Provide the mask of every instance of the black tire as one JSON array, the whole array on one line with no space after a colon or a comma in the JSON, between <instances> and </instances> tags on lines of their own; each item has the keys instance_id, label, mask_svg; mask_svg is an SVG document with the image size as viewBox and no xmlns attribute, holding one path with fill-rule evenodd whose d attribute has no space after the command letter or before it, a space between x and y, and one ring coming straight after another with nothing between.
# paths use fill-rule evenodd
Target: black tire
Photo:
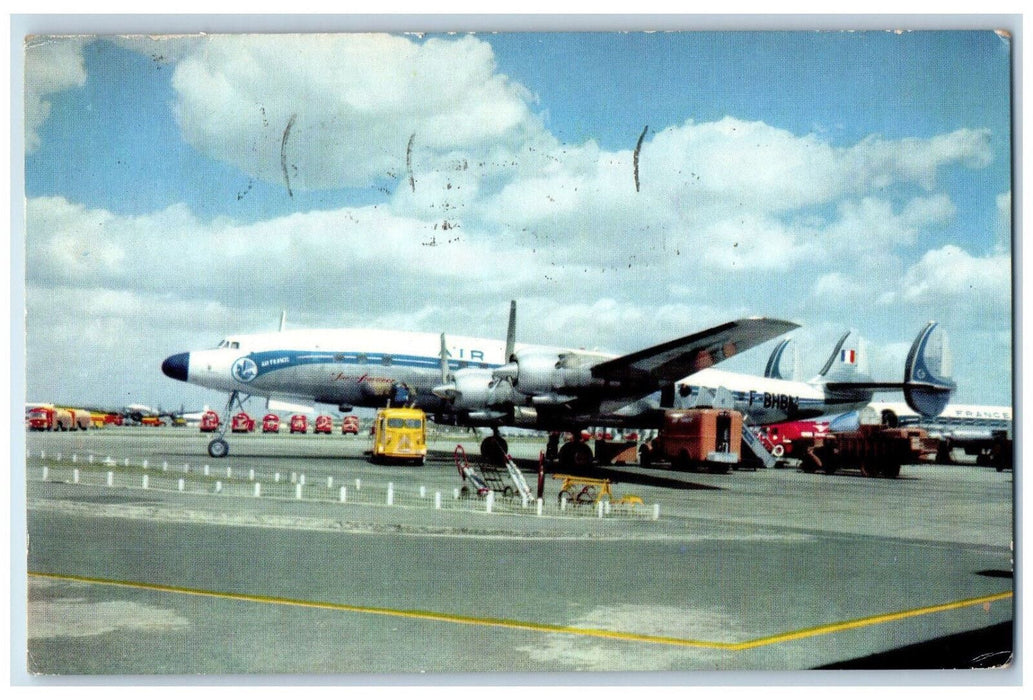
<instances>
[{"instance_id":1,"label":"black tire","mask_svg":"<svg viewBox=\"0 0 1033 700\"><path fill-rule=\"evenodd\" d=\"M226 440L220 439L214 439L208 445L208 452L211 457L217 459L227 457L229 450L229 446Z\"/></svg>"},{"instance_id":2,"label":"black tire","mask_svg":"<svg viewBox=\"0 0 1033 700\"><path fill-rule=\"evenodd\" d=\"M508 445L504 439L490 436L481 441L480 449L482 458L493 464L504 464L508 451Z\"/></svg>"}]
</instances>

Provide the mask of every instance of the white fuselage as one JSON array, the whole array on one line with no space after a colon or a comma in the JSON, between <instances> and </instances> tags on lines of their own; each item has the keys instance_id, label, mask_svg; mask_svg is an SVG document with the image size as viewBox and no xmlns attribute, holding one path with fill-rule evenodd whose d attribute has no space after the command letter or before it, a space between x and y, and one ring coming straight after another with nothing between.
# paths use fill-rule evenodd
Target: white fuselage
<instances>
[{"instance_id":1,"label":"white fuselage","mask_svg":"<svg viewBox=\"0 0 1033 700\"><path fill-rule=\"evenodd\" d=\"M168 358L162 369L170 377L213 389L294 402L316 402L342 406L383 407L396 386L405 385L412 403L431 413L449 413L449 404L431 391L442 382L439 334L385 330L338 329L334 330L295 330L228 337L214 349L183 353ZM870 400L871 392L851 392L837 397L826 392L820 384L764 378L707 368L676 383L676 406L692 402L702 386L711 389L723 387L733 394L736 408L757 425L840 413L863 406ZM583 406L568 416L564 424L577 423L651 427L660 404L660 393L632 400L603 401L586 412ZM469 368L493 369L505 364L505 346L501 340L448 335L448 372ZM544 351L567 352L561 349L516 344L516 350L535 347ZM552 416L555 421L562 412L538 410L538 416ZM600 360L615 356L594 353Z\"/></svg>"}]
</instances>

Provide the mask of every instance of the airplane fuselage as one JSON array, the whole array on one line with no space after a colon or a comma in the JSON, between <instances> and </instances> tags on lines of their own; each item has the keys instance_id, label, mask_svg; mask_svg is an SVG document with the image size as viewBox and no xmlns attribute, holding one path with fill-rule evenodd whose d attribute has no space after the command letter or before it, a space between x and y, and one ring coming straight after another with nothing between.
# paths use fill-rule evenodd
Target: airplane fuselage
<instances>
[{"instance_id":1,"label":"airplane fuselage","mask_svg":"<svg viewBox=\"0 0 1033 700\"><path fill-rule=\"evenodd\" d=\"M715 390L722 387L732 393L735 409L745 415L753 424L762 425L834 415L861 408L868 404L872 397L872 391L856 390L840 392L832 392L819 383L775 379L735 373L717 369L708 368L686 378L676 385L676 405L689 405L694 402L701 388Z\"/></svg>"},{"instance_id":2,"label":"airplane fuselage","mask_svg":"<svg viewBox=\"0 0 1033 700\"><path fill-rule=\"evenodd\" d=\"M298 330L227 337L217 348L170 356L162 366L169 377L214 389L301 403L314 402L342 406L383 407L400 384L409 390L409 402L432 414L451 414L450 403L432 392L441 383L440 336L430 333L383 330L332 329L328 330ZM755 424L766 424L839 413L864 406L871 398L870 391L836 397L817 384L744 375L710 368L690 375L676 384L676 406L691 403L701 387L723 387L733 394L736 408ZM617 400L569 410L538 405L526 427L561 429L590 424L645 428L659 425L660 392L633 401ZM462 336L448 336L448 371L453 372L466 368L494 369L504 364L505 346L500 340ZM564 353L562 349L516 344L516 350L533 348ZM463 417L466 423L478 423L477 418Z\"/></svg>"}]
</instances>

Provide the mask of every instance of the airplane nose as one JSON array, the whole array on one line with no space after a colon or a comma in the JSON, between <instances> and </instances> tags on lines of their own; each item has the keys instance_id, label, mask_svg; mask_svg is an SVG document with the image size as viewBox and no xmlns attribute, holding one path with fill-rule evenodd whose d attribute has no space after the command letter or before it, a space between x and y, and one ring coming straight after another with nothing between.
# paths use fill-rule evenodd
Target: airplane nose
<instances>
[{"instance_id":1,"label":"airplane nose","mask_svg":"<svg viewBox=\"0 0 1033 700\"><path fill-rule=\"evenodd\" d=\"M178 353L165 359L161 367L163 373L167 376L177 380L186 382L188 377L189 361L189 353Z\"/></svg>"}]
</instances>

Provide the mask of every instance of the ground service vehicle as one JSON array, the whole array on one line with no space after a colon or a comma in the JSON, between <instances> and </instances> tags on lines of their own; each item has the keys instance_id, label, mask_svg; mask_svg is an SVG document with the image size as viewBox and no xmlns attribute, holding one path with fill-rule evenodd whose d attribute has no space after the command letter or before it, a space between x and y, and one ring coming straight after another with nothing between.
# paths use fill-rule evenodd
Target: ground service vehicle
<instances>
[{"instance_id":1,"label":"ground service vehicle","mask_svg":"<svg viewBox=\"0 0 1033 700\"><path fill-rule=\"evenodd\" d=\"M308 425L307 416L300 414L296 414L291 417L290 422L290 434L298 433L307 434Z\"/></svg>"},{"instance_id":2,"label":"ground service vehicle","mask_svg":"<svg viewBox=\"0 0 1033 700\"><path fill-rule=\"evenodd\" d=\"M794 442L802 438L808 439L825 435L829 430L829 422L803 421L795 421L766 426L762 426L757 429L757 436L763 446L777 459L799 456L793 453Z\"/></svg>"},{"instance_id":3,"label":"ground service vehicle","mask_svg":"<svg viewBox=\"0 0 1033 700\"><path fill-rule=\"evenodd\" d=\"M663 425L657 438L643 446L641 457L643 464L647 466L658 461L669 462L674 469L695 470L705 469L717 473L727 473L732 466L741 462L742 415L735 410L708 408L665 410Z\"/></svg>"},{"instance_id":4,"label":"ground service vehicle","mask_svg":"<svg viewBox=\"0 0 1033 700\"><path fill-rule=\"evenodd\" d=\"M77 428L73 415L70 411L51 407L35 407L28 412L28 426L30 430L47 431L64 431L73 430Z\"/></svg>"},{"instance_id":5,"label":"ground service vehicle","mask_svg":"<svg viewBox=\"0 0 1033 700\"><path fill-rule=\"evenodd\" d=\"M242 433L253 432L255 428L255 421L245 412L240 412L232 417L231 430L235 433Z\"/></svg>"},{"instance_id":6,"label":"ground service vehicle","mask_svg":"<svg viewBox=\"0 0 1033 700\"><path fill-rule=\"evenodd\" d=\"M276 414L268 414L263 418L262 429L262 433L279 433L280 419Z\"/></svg>"},{"instance_id":7,"label":"ground service vehicle","mask_svg":"<svg viewBox=\"0 0 1033 700\"><path fill-rule=\"evenodd\" d=\"M214 432L218 430L220 422L218 414L214 411L209 410L203 413L200 422L200 432Z\"/></svg>"},{"instance_id":8,"label":"ground service vehicle","mask_svg":"<svg viewBox=\"0 0 1033 700\"><path fill-rule=\"evenodd\" d=\"M794 441L794 453L802 460L801 468L807 472L822 471L830 475L843 468L857 468L866 477L896 478L899 474L901 465L935 460L939 441L929 437L923 428L887 428L877 425L860 425L857 431L833 433Z\"/></svg>"},{"instance_id":9,"label":"ground service vehicle","mask_svg":"<svg viewBox=\"0 0 1033 700\"><path fill-rule=\"evenodd\" d=\"M332 417L328 415L321 415L316 418L313 432L316 434L331 434L333 430L333 426Z\"/></svg>"},{"instance_id":10,"label":"ground service vehicle","mask_svg":"<svg viewBox=\"0 0 1033 700\"><path fill-rule=\"evenodd\" d=\"M370 459L375 463L381 462L402 461L423 465L427 454L426 437L426 416L423 410L412 408L384 408L377 411L374 423L374 436Z\"/></svg>"},{"instance_id":11,"label":"ground service vehicle","mask_svg":"<svg viewBox=\"0 0 1033 700\"><path fill-rule=\"evenodd\" d=\"M342 434L350 434L359 435L359 421L358 416L351 415L343 417L341 429Z\"/></svg>"}]
</instances>

